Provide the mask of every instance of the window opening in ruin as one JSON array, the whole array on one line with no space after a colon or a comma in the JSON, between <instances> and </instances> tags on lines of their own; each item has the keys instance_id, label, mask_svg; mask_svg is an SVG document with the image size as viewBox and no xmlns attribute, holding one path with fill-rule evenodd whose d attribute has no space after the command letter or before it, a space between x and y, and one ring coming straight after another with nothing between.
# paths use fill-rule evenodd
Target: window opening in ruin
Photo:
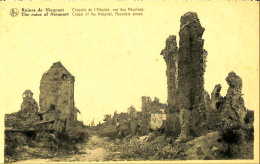
<instances>
[{"instance_id":1,"label":"window opening in ruin","mask_svg":"<svg viewBox=\"0 0 260 164\"><path fill-rule=\"evenodd\" d=\"M50 110L55 110L56 106L52 104L50 106Z\"/></svg>"},{"instance_id":2,"label":"window opening in ruin","mask_svg":"<svg viewBox=\"0 0 260 164\"><path fill-rule=\"evenodd\" d=\"M67 75L66 74L62 74L62 79L65 79L63 80L67 79Z\"/></svg>"},{"instance_id":3,"label":"window opening in ruin","mask_svg":"<svg viewBox=\"0 0 260 164\"><path fill-rule=\"evenodd\" d=\"M40 120L43 120L43 115L41 114L37 115L39 116Z\"/></svg>"},{"instance_id":4,"label":"window opening in ruin","mask_svg":"<svg viewBox=\"0 0 260 164\"><path fill-rule=\"evenodd\" d=\"M216 97L219 97L220 95L220 93L218 91L216 94Z\"/></svg>"},{"instance_id":5,"label":"window opening in ruin","mask_svg":"<svg viewBox=\"0 0 260 164\"><path fill-rule=\"evenodd\" d=\"M216 105L216 109L219 109L221 104L221 102L217 102Z\"/></svg>"}]
</instances>

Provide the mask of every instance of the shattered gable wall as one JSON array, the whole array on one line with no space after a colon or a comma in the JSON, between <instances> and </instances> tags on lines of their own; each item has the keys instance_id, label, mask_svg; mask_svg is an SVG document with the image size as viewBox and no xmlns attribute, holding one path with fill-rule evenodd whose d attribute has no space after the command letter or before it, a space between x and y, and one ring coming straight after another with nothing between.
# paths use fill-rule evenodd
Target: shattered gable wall
<instances>
[{"instance_id":1,"label":"shattered gable wall","mask_svg":"<svg viewBox=\"0 0 260 164\"><path fill-rule=\"evenodd\" d=\"M62 62L55 62L47 72L43 74L40 85L40 96L39 100L40 108L40 112L42 113L46 112L45 118L51 117L55 117L56 120L60 120L64 122L66 121L66 124L69 124L74 121L74 78L65 68L61 63Z\"/></svg>"}]
</instances>

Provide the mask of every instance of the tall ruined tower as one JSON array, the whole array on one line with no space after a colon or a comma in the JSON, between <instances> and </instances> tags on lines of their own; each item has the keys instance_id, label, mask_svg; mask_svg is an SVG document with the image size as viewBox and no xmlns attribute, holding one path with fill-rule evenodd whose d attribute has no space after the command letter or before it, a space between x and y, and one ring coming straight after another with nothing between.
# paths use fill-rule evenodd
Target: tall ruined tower
<instances>
[{"instance_id":1,"label":"tall ruined tower","mask_svg":"<svg viewBox=\"0 0 260 164\"><path fill-rule=\"evenodd\" d=\"M74 121L74 83L75 79L66 69L61 63L62 62L55 62L48 71L43 74L40 84L40 99L39 97L40 111L42 113L50 113L50 112L47 111L51 111L51 112L50 117L57 120L64 122L64 124L68 125Z\"/></svg>"},{"instance_id":2,"label":"tall ruined tower","mask_svg":"<svg viewBox=\"0 0 260 164\"><path fill-rule=\"evenodd\" d=\"M178 79L178 61L179 57L178 53L178 49L175 35L170 35L166 40L166 45L164 49L162 50L161 55L163 55L165 61L167 66L166 72L167 80L168 100L167 98L168 108L170 113L175 113L173 112L178 111L177 100Z\"/></svg>"},{"instance_id":3,"label":"tall ruined tower","mask_svg":"<svg viewBox=\"0 0 260 164\"><path fill-rule=\"evenodd\" d=\"M201 25L196 12L188 12L182 16L180 22L181 22L179 36L180 36L179 47L179 60L178 64L179 76L179 84L178 86L179 94L178 98L179 108L192 109L196 108L203 105L204 76L205 66L204 67L206 53L203 49L204 40L202 38L203 33L205 29Z\"/></svg>"},{"instance_id":4,"label":"tall ruined tower","mask_svg":"<svg viewBox=\"0 0 260 164\"><path fill-rule=\"evenodd\" d=\"M178 112L182 108L191 109L203 106L204 75L206 64L207 51L203 49L204 40L202 38L203 33L205 29L201 26L200 22L196 13L192 12L188 12L182 16L180 22L181 22L179 36L180 36L179 47L179 51L177 44L175 35L171 35L167 38L165 47L160 54L163 55L167 66L166 73L167 77L168 95L168 104L169 112L172 113Z\"/></svg>"},{"instance_id":5,"label":"tall ruined tower","mask_svg":"<svg viewBox=\"0 0 260 164\"><path fill-rule=\"evenodd\" d=\"M172 35L169 36L166 41L166 47L162 50L161 55L163 55L167 66L166 73L167 77L168 95L168 105L169 113L173 114L178 115L179 120L181 128L181 132L179 136L179 141L185 140L190 134L196 135L202 132L202 127L204 119L203 112L205 110L204 91L204 75L206 64L207 51L203 50L204 41L202 38L203 33L205 29L201 25L197 15L195 12L188 12L182 16L180 20L181 24L179 34L180 39L179 42L179 49L178 49L176 40L176 36Z\"/></svg>"}]
</instances>

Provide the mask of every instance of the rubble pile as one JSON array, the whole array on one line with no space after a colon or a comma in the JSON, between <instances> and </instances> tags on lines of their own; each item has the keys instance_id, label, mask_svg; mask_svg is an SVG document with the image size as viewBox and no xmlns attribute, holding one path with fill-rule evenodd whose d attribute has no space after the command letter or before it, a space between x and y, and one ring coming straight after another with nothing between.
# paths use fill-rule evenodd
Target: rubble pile
<instances>
[{"instance_id":1,"label":"rubble pile","mask_svg":"<svg viewBox=\"0 0 260 164\"><path fill-rule=\"evenodd\" d=\"M28 132L5 132L5 161L10 162L29 159L46 158L50 158L60 156L77 153L78 149L76 145L78 143L83 142L88 139L89 135L87 133L79 132L68 132L64 131L58 132L52 133L54 132L40 132L30 131Z\"/></svg>"},{"instance_id":2,"label":"rubble pile","mask_svg":"<svg viewBox=\"0 0 260 164\"><path fill-rule=\"evenodd\" d=\"M115 125L107 125L105 126L104 126L100 129L102 129L99 134L100 136L104 137L108 137L109 139L113 139L113 140L117 138L118 138L118 134L121 132L118 132Z\"/></svg>"},{"instance_id":3,"label":"rubble pile","mask_svg":"<svg viewBox=\"0 0 260 164\"><path fill-rule=\"evenodd\" d=\"M186 156L184 154L183 148L184 144L179 145L174 148L171 144L172 140L172 139L158 133L149 133L149 135L141 137L133 136L129 136L110 145L108 145L110 150L115 151L122 152L115 158L111 158L109 159L120 160L166 160L185 159L180 157L182 156Z\"/></svg>"},{"instance_id":4,"label":"rubble pile","mask_svg":"<svg viewBox=\"0 0 260 164\"><path fill-rule=\"evenodd\" d=\"M121 152L117 154L110 154L112 155L106 159L111 160L119 161L126 160L128 161L145 160L205 160L235 159L253 159L253 141L246 139L246 137L239 136L235 142L229 140L232 138L235 138L235 136L230 136L227 134L224 135L220 132L210 132L205 135L195 138L187 142L179 143L181 142L176 142L174 138L165 135L157 132L153 132L148 135L144 136L126 136L123 140L117 139L107 145L110 151L115 152Z\"/></svg>"}]
</instances>

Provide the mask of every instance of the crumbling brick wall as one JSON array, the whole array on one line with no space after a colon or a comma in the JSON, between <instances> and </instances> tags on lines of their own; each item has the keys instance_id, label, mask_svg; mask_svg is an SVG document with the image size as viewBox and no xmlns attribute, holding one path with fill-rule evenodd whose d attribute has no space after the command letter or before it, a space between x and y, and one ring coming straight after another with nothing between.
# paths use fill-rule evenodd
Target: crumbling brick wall
<instances>
[{"instance_id":1,"label":"crumbling brick wall","mask_svg":"<svg viewBox=\"0 0 260 164\"><path fill-rule=\"evenodd\" d=\"M61 63L62 62L55 62L48 71L43 74L40 85L40 110L42 113L46 112L46 113L45 117L49 117L53 116L57 117L54 119L59 120L65 122L68 124L72 123L74 120L74 83L75 79L66 69ZM48 110L52 110L52 112L47 112L45 111L50 111Z\"/></svg>"}]
</instances>

